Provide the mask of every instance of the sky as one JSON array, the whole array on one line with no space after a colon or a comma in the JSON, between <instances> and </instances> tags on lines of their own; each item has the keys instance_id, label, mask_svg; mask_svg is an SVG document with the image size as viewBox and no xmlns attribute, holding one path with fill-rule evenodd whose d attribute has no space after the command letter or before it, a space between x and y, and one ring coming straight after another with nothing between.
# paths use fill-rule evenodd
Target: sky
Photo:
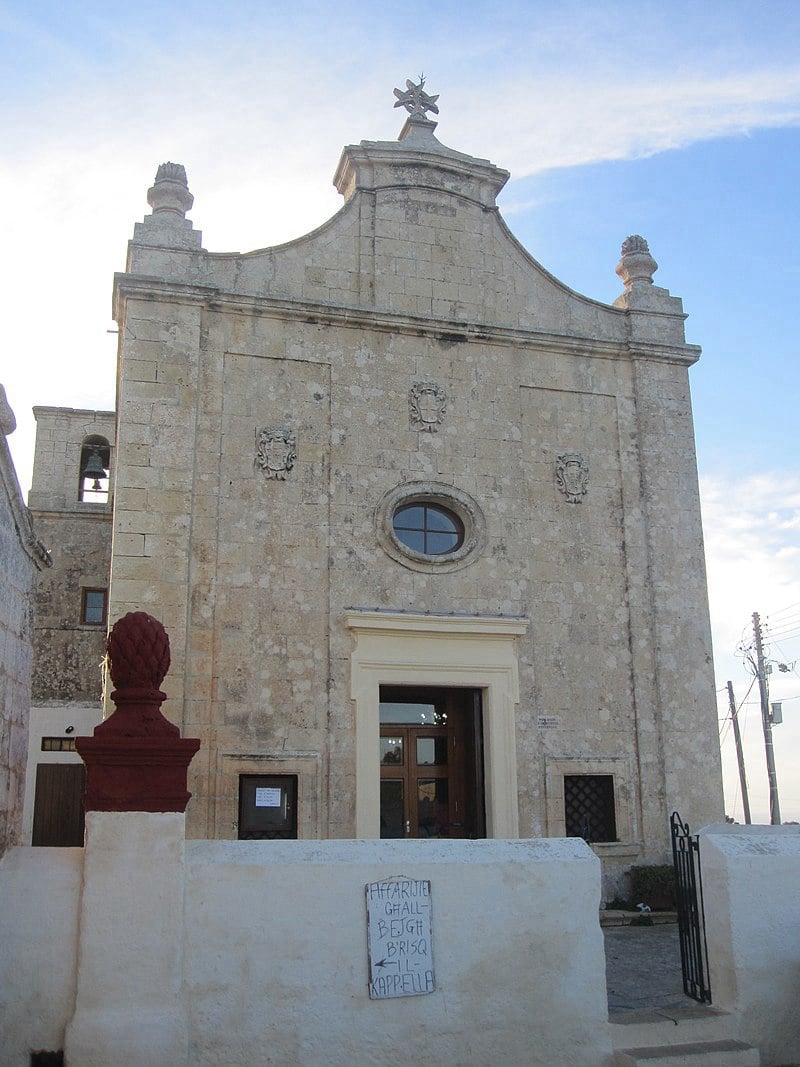
<instances>
[{"instance_id":1,"label":"sky","mask_svg":"<svg viewBox=\"0 0 800 1067\"><path fill-rule=\"evenodd\" d=\"M183 162L196 203L190 215L209 251L246 251L292 240L327 220L341 204L330 182L344 144L396 138L403 123L391 90L424 72L427 92L440 94L437 136L449 147L489 159L513 174L497 203L514 234L542 265L576 291L610 304L623 288L614 272L625 236L642 234L660 266L654 281L685 301L687 340L704 348L691 377L703 513L727 814L744 821L725 683L731 679L739 709L753 821L769 821L768 789L757 687L737 646L752 644L752 614L760 613L771 663L770 700L782 702L784 723L773 730L782 818L800 821L800 443L797 430L797 333L795 322L800 240L800 5L794 0L720 0L624 3L599 0L510 0L504 3L406 0L401 6L361 0L326 2L143 0L134 5L0 0L0 197L4 206L0 258L0 375L19 425L9 441L24 493L29 488L35 427L33 404L109 409L114 407L116 341L111 304L112 275L125 267L126 242L147 209L146 194L161 161Z\"/></svg>"}]
</instances>

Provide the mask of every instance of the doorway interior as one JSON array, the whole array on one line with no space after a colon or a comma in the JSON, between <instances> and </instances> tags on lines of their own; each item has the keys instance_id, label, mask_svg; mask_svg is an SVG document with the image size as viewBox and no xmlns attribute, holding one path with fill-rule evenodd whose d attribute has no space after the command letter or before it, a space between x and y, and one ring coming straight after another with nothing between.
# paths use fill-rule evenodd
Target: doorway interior
<instances>
[{"instance_id":1,"label":"doorway interior","mask_svg":"<svg viewBox=\"0 0 800 1067\"><path fill-rule=\"evenodd\" d=\"M475 689L399 686L380 686L380 834L382 838L484 838L486 833L481 692Z\"/></svg>"}]
</instances>

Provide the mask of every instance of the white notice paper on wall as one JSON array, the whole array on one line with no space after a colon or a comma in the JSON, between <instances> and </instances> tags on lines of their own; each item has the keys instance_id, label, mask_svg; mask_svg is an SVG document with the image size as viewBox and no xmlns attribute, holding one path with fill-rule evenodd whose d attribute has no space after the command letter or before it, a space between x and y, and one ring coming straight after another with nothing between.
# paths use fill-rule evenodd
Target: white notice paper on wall
<instances>
[{"instance_id":1,"label":"white notice paper on wall","mask_svg":"<svg viewBox=\"0 0 800 1067\"><path fill-rule=\"evenodd\" d=\"M427 994L435 991L432 954L431 919L431 882L399 877L366 885L369 968L369 999L382 999Z\"/></svg>"},{"instance_id":2,"label":"white notice paper on wall","mask_svg":"<svg viewBox=\"0 0 800 1067\"><path fill-rule=\"evenodd\" d=\"M281 788L257 787L255 791L255 807L260 808L266 807L273 808L281 807Z\"/></svg>"}]
</instances>

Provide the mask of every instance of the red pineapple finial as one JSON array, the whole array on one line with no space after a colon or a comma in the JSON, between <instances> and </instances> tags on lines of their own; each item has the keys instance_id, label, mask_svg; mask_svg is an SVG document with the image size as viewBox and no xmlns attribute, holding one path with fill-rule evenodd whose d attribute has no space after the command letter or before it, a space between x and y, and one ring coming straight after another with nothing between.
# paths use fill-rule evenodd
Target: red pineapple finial
<instances>
[{"instance_id":1,"label":"red pineapple finial","mask_svg":"<svg viewBox=\"0 0 800 1067\"><path fill-rule=\"evenodd\" d=\"M115 688L111 695L117 709L95 728L93 737L76 739L76 748L87 766L86 811L184 812L191 794L186 789L188 764L200 746L199 739L181 738L179 729L162 715L160 705L167 697L159 688L170 665L169 637L162 624L145 612L134 612L126 615L114 625L107 641L110 675Z\"/></svg>"},{"instance_id":2,"label":"red pineapple finial","mask_svg":"<svg viewBox=\"0 0 800 1067\"><path fill-rule=\"evenodd\" d=\"M145 612L133 612L125 615L113 627L106 643L112 681L116 689L131 688L142 688L159 689L170 665L170 652L168 635L160 622Z\"/></svg>"}]
</instances>

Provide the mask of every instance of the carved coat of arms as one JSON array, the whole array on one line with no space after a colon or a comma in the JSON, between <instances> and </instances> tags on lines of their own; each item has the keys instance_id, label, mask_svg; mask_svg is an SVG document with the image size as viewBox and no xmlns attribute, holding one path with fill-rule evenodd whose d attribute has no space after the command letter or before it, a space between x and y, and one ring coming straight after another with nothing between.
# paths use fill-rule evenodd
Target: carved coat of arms
<instances>
[{"instance_id":1,"label":"carved coat of arms","mask_svg":"<svg viewBox=\"0 0 800 1067\"><path fill-rule=\"evenodd\" d=\"M284 428L261 429L257 435L256 463L265 473L268 478L281 480L285 480L288 474L292 469L297 457L296 439L291 430Z\"/></svg>"},{"instance_id":2,"label":"carved coat of arms","mask_svg":"<svg viewBox=\"0 0 800 1067\"><path fill-rule=\"evenodd\" d=\"M588 490L589 471L588 466L582 454L578 453L566 453L558 456L556 467L556 482L559 489L566 497L569 502L579 503Z\"/></svg>"},{"instance_id":3,"label":"carved coat of arms","mask_svg":"<svg viewBox=\"0 0 800 1067\"><path fill-rule=\"evenodd\" d=\"M447 395L444 389L436 383L427 382L413 384L409 391L409 408L411 428L429 432L438 432L439 425L443 423L446 412Z\"/></svg>"}]
</instances>

